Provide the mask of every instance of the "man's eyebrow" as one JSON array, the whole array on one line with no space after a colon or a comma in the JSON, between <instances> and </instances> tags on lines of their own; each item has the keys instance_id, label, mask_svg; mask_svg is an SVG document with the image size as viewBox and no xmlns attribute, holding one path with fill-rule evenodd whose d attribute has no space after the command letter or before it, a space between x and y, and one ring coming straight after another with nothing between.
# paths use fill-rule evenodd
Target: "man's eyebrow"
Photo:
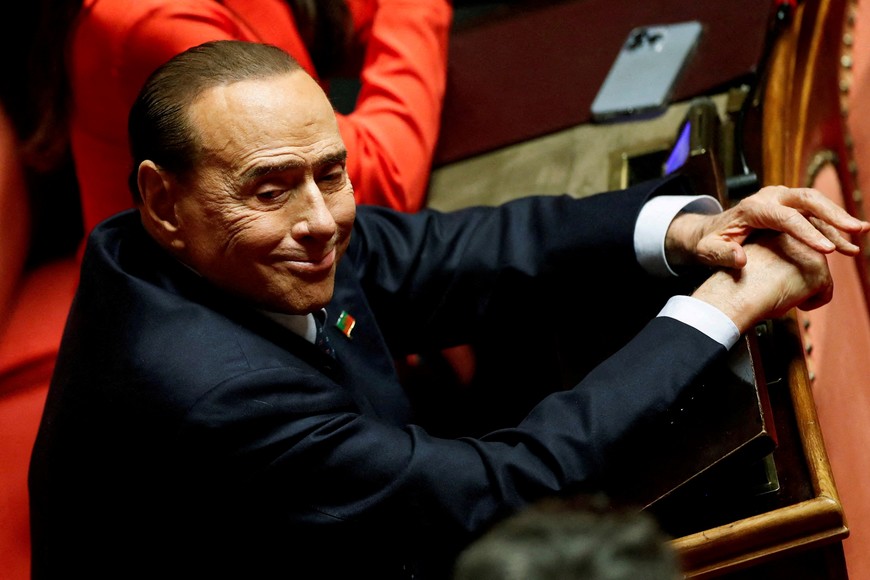
<instances>
[{"instance_id":1,"label":"man's eyebrow","mask_svg":"<svg viewBox=\"0 0 870 580\"><path fill-rule=\"evenodd\" d=\"M245 171L241 175L242 181L251 181L267 175L302 168L306 166L307 162L297 159L289 160L271 164L269 163L256 165ZM313 166L318 167L335 164L344 164L347 158L347 151L343 149L327 153L315 160Z\"/></svg>"}]
</instances>

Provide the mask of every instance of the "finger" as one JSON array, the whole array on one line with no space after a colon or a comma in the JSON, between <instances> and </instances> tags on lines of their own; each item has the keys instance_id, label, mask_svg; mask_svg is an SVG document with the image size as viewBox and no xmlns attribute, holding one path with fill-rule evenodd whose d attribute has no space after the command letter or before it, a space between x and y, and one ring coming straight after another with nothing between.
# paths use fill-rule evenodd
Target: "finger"
<instances>
[{"instance_id":1,"label":"finger","mask_svg":"<svg viewBox=\"0 0 870 580\"><path fill-rule=\"evenodd\" d=\"M770 229L786 233L816 250L825 253L833 252L837 247L834 242L830 240L818 229L799 211L789 206L770 204L766 204L762 207L747 207L744 217L748 225L756 229Z\"/></svg>"},{"instance_id":2,"label":"finger","mask_svg":"<svg viewBox=\"0 0 870 580\"><path fill-rule=\"evenodd\" d=\"M783 204L803 212L807 215L816 217L844 231L851 233L859 233L870 229L870 223L861 220L851 215L843 208L816 189L808 188L785 188L779 195L780 200Z\"/></svg>"},{"instance_id":3,"label":"finger","mask_svg":"<svg viewBox=\"0 0 870 580\"><path fill-rule=\"evenodd\" d=\"M831 241L835 244L837 251L844 254L852 256L856 255L860 252L860 248L844 236L841 231L827 223L815 217L810 217L809 220L812 224L817 229Z\"/></svg>"}]
</instances>

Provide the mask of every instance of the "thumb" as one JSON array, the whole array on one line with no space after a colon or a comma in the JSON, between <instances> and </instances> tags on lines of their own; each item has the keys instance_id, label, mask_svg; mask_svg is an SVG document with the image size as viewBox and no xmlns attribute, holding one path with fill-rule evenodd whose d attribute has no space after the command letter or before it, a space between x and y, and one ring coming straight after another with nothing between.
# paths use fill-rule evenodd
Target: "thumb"
<instances>
[{"instance_id":1,"label":"thumb","mask_svg":"<svg viewBox=\"0 0 870 580\"><path fill-rule=\"evenodd\" d=\"M745 251L741 244L732 240L727 240L720 237L708 237L702 239L698 245L698 258L701 263L710 267L715 267L741 269L746 265L747 259Z\"/></svg>"}]
</instances>

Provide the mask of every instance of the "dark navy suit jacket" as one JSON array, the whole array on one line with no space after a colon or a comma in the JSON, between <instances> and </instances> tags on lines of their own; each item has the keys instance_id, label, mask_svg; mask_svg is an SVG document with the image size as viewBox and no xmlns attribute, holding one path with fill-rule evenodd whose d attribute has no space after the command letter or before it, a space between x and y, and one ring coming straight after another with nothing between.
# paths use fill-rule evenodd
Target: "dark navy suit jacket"
<instances>
[{"instance_id":1,"label":"dark navy suit jacket","mask_svg":"<svg viewBox=\"0 0 870 580\"><path fill-rule=\"evenodd\" d=\"M667 407L725 349L696 330L672 319L648 317L661 303L658 284L639 269L631 242L635 218L648 196L678 188L672 181L577 200L566 197L531 197L498 207L410 215L361 206L349 249L338 270L336 296L328 308L331 322L343 310L357 319L351 339L329 326L335 359L204 281L165 253L145 234L134 211L121 214L99 226L90 238L32 460L30 476L34 577L292 577L444 577L454 552L497 519L543 496L592 488L607 466L609 449L628 429ZM449 404L434 418L419 402L438 399L437 387L419 397L400 384L392 361L403 355L466 342L481 344L481 361L498 380L476 399L484 431L440 438L437 430L451 423ZM513 409L500 404L508 400L523 400Z\"/></svg>"}]
</instances>

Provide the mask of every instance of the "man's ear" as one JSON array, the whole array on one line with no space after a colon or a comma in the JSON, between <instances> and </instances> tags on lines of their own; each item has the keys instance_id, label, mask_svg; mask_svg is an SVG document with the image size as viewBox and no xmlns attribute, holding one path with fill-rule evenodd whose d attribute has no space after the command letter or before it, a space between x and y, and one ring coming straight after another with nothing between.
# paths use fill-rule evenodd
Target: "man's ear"
<instances>
[{"instance_id":1,"label":"man's ear","mask_svg":"<svg viewBox=\"0 0 870 580\"><path fill-rule=\"evenodd\" d=\"M184 241L178 237L179 223L176 211L176 198L177 190L170 175L163 170L150 160L144 160L139 166L137 176L137 182L141 200L140 212L144 225L149 232L165 245L178 249L183 249Z\"/></svg>"}]
</instances>

